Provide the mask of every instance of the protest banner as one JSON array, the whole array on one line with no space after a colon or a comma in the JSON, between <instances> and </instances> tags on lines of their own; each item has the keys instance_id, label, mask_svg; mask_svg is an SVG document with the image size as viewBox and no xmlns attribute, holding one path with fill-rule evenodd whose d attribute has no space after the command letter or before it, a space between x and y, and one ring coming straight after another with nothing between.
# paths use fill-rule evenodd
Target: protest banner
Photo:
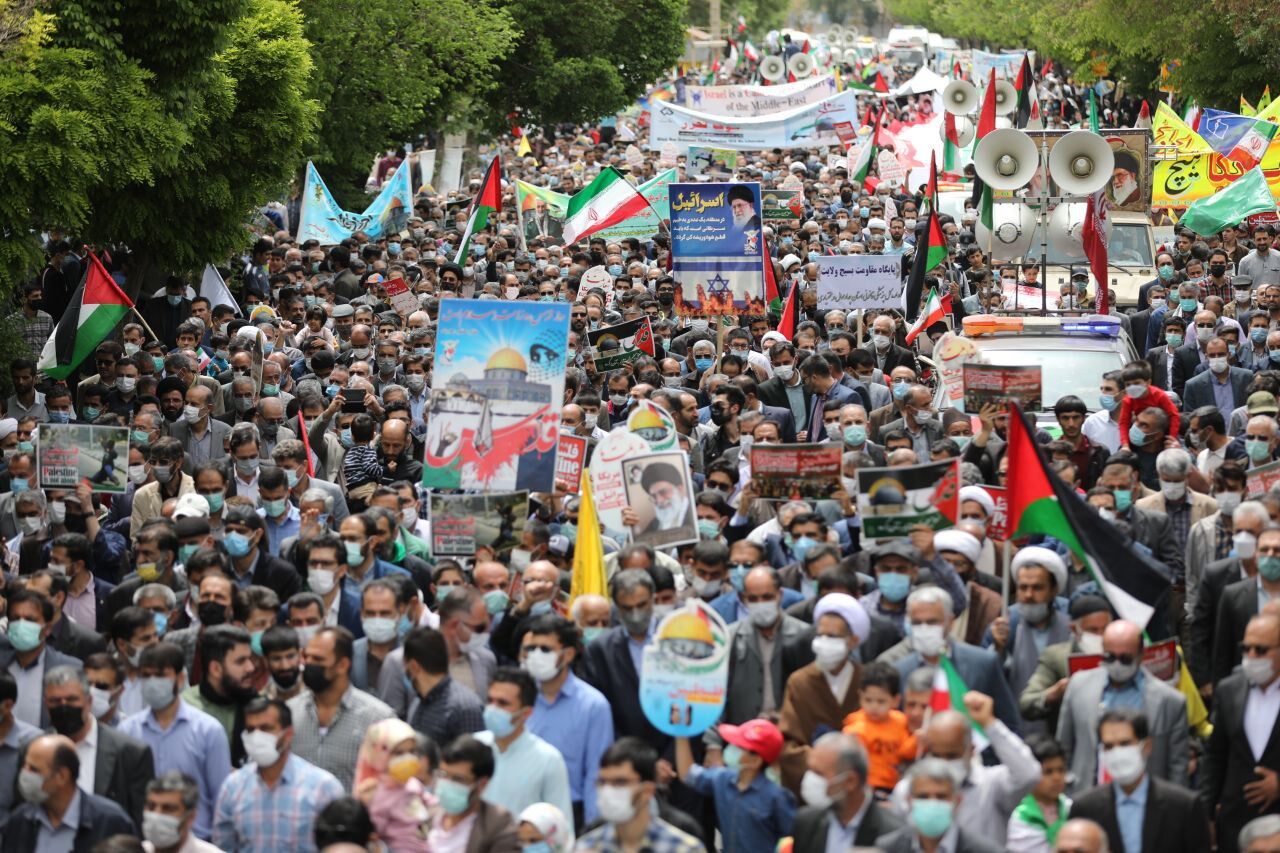
<instances>
[{"instance_id":1,"label":"protest banner","mask_svg":"<svg viewBox=\"0 0 1280 853\"><path fill-rule=\"evenodd\" d=\"M94 492L120 494L125 492L127 483L129 432L127 427L45 423L37 425L37 460L39 489L75 489L81 481L88 481Z\"/></svg>"},{"instance_id":2,"label":"protest banner","mask_svg":"<svg viewBox=\"0 0 1280 853\"><path fill-rule=\"evenodd\" d=\"M579 493L582 471L586 459L587 443L587 437L562 433L559 437L559 444L557 456L557 468L556 479L568 484L567 491L573 494Z\"/></svg>"},{"instance_id":3,"label":"protest banner","mask_svg":"<svg viewBox=\"0 0 1280 853\"><path fill-rule=\"evenodd\" d=\"M806 148L842 145L834 123L846 121L859 126L856 92L847 90L809 105L789 111L747 118L719 116L663 101L651 103L648 148L657 152L667 143L674 143L685 153L690 145L730 148L742 151Z\"/></svg>"},{"instance_id":4,"label":"protest banner","mask_svg":"<svg viewBox=\"0 0 1280 853\"><path fill-rule=\"evenodd\" d=\"M597 514L607 536L618 541L624 541L629 529L622 519L622 510L628 506L627 492L622 469L623 460L649 452L651 448L645 439L625 428L615 428L598 443L593 452L589 474L592 492L596 505Z\"/></svg>"},{"instance_id":5,"label":"protest banner","mask_svg":"<svg viewBox=\"0 0 1280 853\"><path fill-rule=\"evenodd\" d=\"M902 257L895 255L862 255L821 256L818 261L818 311L840 310L847 312L862 309L896 309L901 307L906 283L902 275Z\"/></svg>"},{"instance_id":6,"label":"protest banner","mask_svg":"<svg viewBox=\"0 0 1280 853\"><path fill-rule=\"evenodd\" d=\"M1273 486L1280 482L1280 462L1271 462L1264 465L1249 469L1246 473L1246 491L1248 499L1258 499L1267 494Z\"/></svg>"},{"instance_id":7,"label":"protest banner","mask_svg":"<svg viewBox=\"0 0 1280 853\"><path fill-rule=\"evenodd\" d=\"M881 150L877 158L877 165L880 178L891 187L897 187L902 186L906 178L906 172L893 151Z\"/></svg>"},{"instance_id":8,"label":"protest banner","mask_svg":"<svg viewBox=\"0 0 1280 853\"><path fill-rule=\"evenodd\" d=\"M646 355L655 356L654 341L649 316L643 316L638 319L624 323L595 330L589 330L587 334L590 355L594 362L595 369L600 372L613 370Z\"/></svg>"},{"instance_id":9,"label":"protest banner","mask_svg":"<svg viewBox=\"0 0 1280 853\"><path fill-rule=\"evenodd\" d=\"M634 512L638 520L631 528L633 542L659 548L665 548L697 542L699 538L693 501L694 491L687 459L683 452L678 450L647 454L623 460L622 467L628 505Z\"/></svg>"},{"instance_id":10,"label":"protest banner","mask_svg":"<svg viewBox=\"0 0 1280 853\"><path fill-rule=\"evenodd\" d=\"M420 304L415 294L411 292L403 278L397 273L392 273L393 277L387 279L383 286L392 307L400 316L407 318L409 314L420 309Z\"/></svg>"},{"instance_id":11,"label":"protest banner","mask_svg":"<svg viewBox=\"0 0 1280 853\"><path fill-rule=\"evenodd\" d=\"M731 149L690 146L686 162L686 174L688 178L708 177L713 178L731 178L738 165L738 152Z\"/></svg>"},{"instance_id":12,"label":"protest banner","mask_svg":"<svg viewBox=\"0 0 1280 853\"><path fill-rule=\"evenodd\" d=\"M1008 500L1007 489L1003 487L983 485L982 487L991 497L995 506L987 522L987 537L996 542L1002 542L1008 539L1011 532L1008 528Z\"/></svg>"},{"instance_id":13,"label":"protest banner","mask_svg":"<svg viewBox=\"0 0 1280 853\"><path fill-rule=\"evenodd\" d=\"M656 627L654 641L645 647L641 665L639 698L644 715L655 728L667 735L681 737L695 737L717 722L723 710L726 694L729 664L729 632L722 618L705 602L692 598L682 607L667 615Z\"/></svg>"},{"instance_id":14,"label":"protest banner","mask_svg":"<svg viewBox=\"0 0 1280 853\"><path fill-rule=\"evenodd\" d=\"M440 302L431 398L429 402L422 485L429 488L504 492L518 490L550 492L554 487L570 308L569 304L543 303L476 302L447 298Z\"/></svg>"},{"instance_id":15,"label":"protest banner","mask_svg":"<svg viewBox=\"0 0 1280 853\"><path fill-rule=\"evenodd\" d=\"M759 498L782 500L825 499L841 488L840 477L842 449L837 445L805 444L753 445L750 449L751 482L754 495Z\"/></svg>"},{"instance_id":16,"label":"protest banner","mask_svg":"<svg viewBox=\"0 0 1280 853\"><path fill-rule=\"evenodd\" d=\"M763 316L767 310L763 297L764 262L759 182L672 184L671 189L671 233L673 262L672 273L679 285L675 292L675 311L682 316L702 316L748 314Z\"/></svg>"},{"instance_id":17,"label":"protest banner","mask_svg":"<svg viewBox=\"0 0 1280 853\"><path fill-rule=\"evenodd\" d=\"M308 162L306 172L298 230L298 241L314 239L323 245L334 245L348 239L357 231L364 232L373 241L397 234L405 229L413 212L413 197L410 174L411 168L409 161L405 160L399 166L378 195L362 213L349 212L340 208L312 163Z\"/></svg>"},{"instance_id":18,"label":"protest banner","mask_svg":"<svg viewBox=\"0 0 1280 853\"><path fill-rule=\"evenodd\" d=\"M858 474L858 511L862 518L862 537L873 539L907 536L915 525L924 524L935 530L952 527L958 517L960 481L958 458L906 467L859 469Z\"/></svg>"},{"instance_id":19,"label":"protest banner","mask_svg":"<svg viewBox=\"0 0 1280 853\"><path fill-rule=\"evenodd\" d=\"M744 85L686 86L685 104L710 115L725 116L758 116L798 109L815 103L837 93L834 77L828 76L807 78L795 82L763 86Z\"/></svg>"},{"instance_id":20,"label":"protest banner","mask_svg":"<svg viewBox=\"0 0 1280 853\"><path fill-rule=\"evenodd\" d=\"M490 548L495 554L516 547L520 542L520 537L529 514L527 490L502 494L476 495L458 495L433 493L430 497L430 512L433 555L472 557L478 547Z\"/></svg>"},{"instance_id":21,"label":"protest banner","mask_svg":"<svg viewBox=\"0 0 1280 853\"><path fill-rule=\"evenodd\" d=\"M1177 650L1177 641L1174 637L1163 641L1144 646L1142 666L1151 675L1162 681L1171 682L1179 673ZM1074 653L1068 656L1069 675L1099 667L1102 663L1102 654Z\"/></svg>"},{"instance_id":22,"label":"protest banner","mask_svg":"<svg viewBox=\"0 0 1280 853\"><path fill-rule=\"evenodd\" d=\"M801 218L804 214L804 202L803 193L799 190L785 190L769 189L762 192L762 219L767 220L789 220Z\"/></svg>"},{"instance_id":23,"label":"protest banner","mask_svg":"<svg viewBox=\"0 0 1280 853\"><path fill-rule=\"evenodd\" d=\"M1015 400L1025 411L1038 412L1041 407L1042 383L1042 373L1040 365L992 365L969 362L962 366L964 390L964 411L976 415L988 403L1004 404Z\"/></svg>"},{"instance_id":24,"label":"protest banner","mask_svg":"<svg viewBox=\"0 0 1280 853\"><path fill-rule=\"evenodd\" d=\"M938 365L946 392L947 399L953 407L959 408L962 404L964 387L963 378L963 365L979 355L977 347L973 340L948 331L934 345L934 357Z\"/></svg>"}]
</instances>

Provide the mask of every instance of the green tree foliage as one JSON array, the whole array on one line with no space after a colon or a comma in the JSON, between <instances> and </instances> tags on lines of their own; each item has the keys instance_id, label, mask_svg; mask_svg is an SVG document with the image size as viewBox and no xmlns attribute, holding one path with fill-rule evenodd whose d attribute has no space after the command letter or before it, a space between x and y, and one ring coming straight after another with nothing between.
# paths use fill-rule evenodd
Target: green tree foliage
<instances>
[{"instance_id":1,"label":"green tree foliage","mask_svg":"<svg viewBox=\"0 0 1280 853\"><path fill-rule=\"evenodd\" d=\"M604 4L590 0L504 0L503 5L520 34L511 53L500 62L497 76L498 86L487 99L489 128L505 129L507 113L515 111L517 123L549 124L593 121L627 106L674 63L683 50L685 0L617 0Z\"/></svg>"},{"instance_id":2,"label":"green tree foliage","mask_svg":"<svg viewBox=\"0 0 1280 853\"><path fill-rule=\"evenodd\" d=\"M1093 61L1106 61L1111 75L1125 79L1131 91L1150 94L1155 88L1161 62L1178 59L1180 67L1176 81L1183 93L1208 106L1236 109L1241 92L1254 97L1280 72L1280 54L1272 48L1280 34L1280 24L1266 6L1247 0L1166 0L1155 13L1148 0L1090 0L1078 3L1045 3L1038 0L1005 0L995 15L988 0L887 0L888 12L897 20L920 24L942 34L992 47L1028 47L1068 64L1079 80L1091 81Z\"/></svg>"},{"instance_id":3,"label":"green tree foliage","mask_svg":"<svg viewBox=\"0 0 1280 853\"><path fill-rule=\"evenodd\" d=\"M285 0L50 0L36 11L12 0L0 0L12 39L0 38L0 182L5 228L20 236L0 257L15 281L39 264L38 232L58 226L93 243L121 242L132 248L138 265L135 285L171 270L195 270L205 262L243 248L245 217L255 206L281 190L296 167L315 122L318 105L304 96L312 68L298 8Z\"/></svg>"},{"instance_id":4,"label":"green tree foliage","mask_svg":"<svg viewBox=\"0 0 1280 853\"><path fill-rule=\"evenodd\" d=\"M369 200L362 195L372 156L426 130L435 130L494 89L496 64L511 51L516 35L509 13L490 0L300 0L308 39L312 42L315 70L309 91L324 106L315 145L308 150L340 205L361 210Z\"/></svg>"}]
</instances>

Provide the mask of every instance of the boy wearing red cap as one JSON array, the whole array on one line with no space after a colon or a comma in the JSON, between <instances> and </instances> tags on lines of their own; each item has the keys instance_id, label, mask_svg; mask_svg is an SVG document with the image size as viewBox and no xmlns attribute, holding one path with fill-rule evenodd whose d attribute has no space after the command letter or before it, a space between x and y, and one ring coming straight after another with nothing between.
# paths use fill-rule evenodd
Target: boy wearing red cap
<instances>
[{"instance_id":1,"label":"boy wearing red cap","mask_svg":"<svg viewBox=\"0 0 1280 853\"><path fill-rule=\"evenodd\" d=\"M764 719L753 719L739 726L723 724L716 729L726 745L723 753L724 767L707 768L695 762L689 737L675 738L677 771L681 779L698 793L714 798L725 850L746 853L772 853L780 839L791 834L796 808L795 797L767 776L766 772L781 756L784 738L776 725Z\"/></svg>"}]
</instances>

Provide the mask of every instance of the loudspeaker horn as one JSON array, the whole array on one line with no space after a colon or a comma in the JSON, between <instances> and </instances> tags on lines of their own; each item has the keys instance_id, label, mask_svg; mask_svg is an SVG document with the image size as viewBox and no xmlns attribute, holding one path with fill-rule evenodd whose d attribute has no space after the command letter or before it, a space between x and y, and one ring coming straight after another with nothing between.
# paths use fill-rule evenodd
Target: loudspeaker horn
<instances>
[{"instance_id":1,"label":"loudspeaker horn","mask_svg":"<svg viewBox=\"0 0 1280 853\"><path fill-rule=\"evenodd\" d=\"M990 235L991 254L993 259L999 261L1010 261L1025 257L1030 250L1036 227L1036 215L1034 210L1025 204L995 204L993 208L993 230L989 233L979 218L975 225L975 236L979 247L985 250Z\"/></svg>"},{"instance_id":2,"label":"loudspeaker horn","mask_svg":"<svg viewBox=\"0 0 1280 853\"><path fill-rule=\"evenodd\" d=\"M831 44L838 44L840 39L842 39L845 31L844 27L839 24L832 24L826 34L826 40Z\"/></svg>"},{"instance_id":3,"label":"loudspeaker horn","mask_svg":"<svg viewBox=\"0 0 1280 853\"><path fill-rule=\"evenodd\" d=\"M978 174L987 185L998 190L1015 190L1027 184L1039 166L1037 151L1034 143L1026 133L1013 129L996 129L980 140L974 154L973 163Z\"/></svg>"},{"instance_id":4,"label":"loudspeaker horn","mask_svg":"<svg viewBox=\"0 0 1280 853\"><path fill-rule=\"evenodd\" d=\"M795 53L787 62L787 69L798 79L810 76L815 71L815 64L811 56L805 53Z\"/></svg>"},{"instance_id":5,"label":"loudspeaker horn","mask_svg":"<svg viewBox=\"0 0 1280 853\"><path fill-rule=\"evenodd\" d=\"M769 82L777 82L783 79L786 74L786 65L780 56L771 55L764 58L759 65L759 72L762 78Z\"/></svg>"},{"instance_id":6,"label":"loudspeaker horn","mask_svg":"<svg viewBox=\"0 0 1280 853\"><path fill-rule=\"evenodd\" d=\"M955 117L955 122L958 139L958 144L962 147L966 147L972 142L976 129L972 119L966 116L960 115ZM944 121L939 128L939 136L946 142L946 130Z\"/></svg>"},{"instance_id":7,"label":"loudspeaker horn","mask_svg":"<svg viewBox=\"0 0 1280 853\"><path fill-rule=\"evenodd\" d=\"M966 115L973 112L978 107L978 90L973 84L963 80L954 80L947 84L943 91L943 97L944 107L946 111L955 115Z\"/></svg>"},{"instance_id":8,"label":"loudspeaker horn","mask_svg":"<svg viewBox=\"0 0 1280 853\"><path fill-rule=\"evenodd\" d=\"M837 65L841 64L844 60L844 51L840 48L836 47L832 47L828 49L831 63Z\"/></svg>"},{"instance_id":9,"label":"loudspeaker horn","mask_svg":"<svg viewBox=\"0 0 1280 853\"><path fill-rule=\"evenodd\" d=\"M1055 143L1050 153L1048 164L1050 175L1063 193L1073 195L1088 195L1100 189L1112 178L1115 159L1111 146L1102 136L1086 130L1069 132Z\"/></svg>"},{"instance_id":10,"label":"loudspeaker horn","mask_svg":"<svg viewBox=\"0 0 1280 853\"><path fill-rule=\"evenodd\" d=\"M1048 242L1056 255L1066 262L1084 261L1085 257L1082 236L1082 231L1087 209L1086 203L1082 202L1060 203L1050 216L1048 228ZM1105 221L1105 230L1109 238L1112 224L1109 216Z\"/></svg>"},{"instance_id":11,"label":"loudspeaker horn","mask_svg":"<svg viewBox=\"0 0 1280 853\"><path fill-rule=\"evenodd\" d=\"M1017 90L1012 84L1005 80L997 80L995 96L997 114L1004 115L1011 115L1017 107Z\"/></svg>"}]
</instances>

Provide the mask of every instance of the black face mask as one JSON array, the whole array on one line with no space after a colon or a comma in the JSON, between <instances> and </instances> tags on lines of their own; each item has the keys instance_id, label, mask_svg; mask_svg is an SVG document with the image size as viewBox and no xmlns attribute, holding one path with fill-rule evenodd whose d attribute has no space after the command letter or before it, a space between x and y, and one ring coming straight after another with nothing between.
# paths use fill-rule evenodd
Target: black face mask
<instances>
[{"instance_id":1,"label":"black face mask","mask_svg":"<svg viewBox=\"0 0 1280 853\"><path fill-rule=\"evenodd\" d=\"M197 614L200 620L201 625L208 627L212 627L224 624L227 620L226 607L218 602L208 601L197 604Z\"/></svg>"},{"instance_id":2,"label":"black face mask","mask_svg":"<svg viewBox=\"0 0 1280 853\"><path fill-rule=\"evenodd\" d=\"M333 679L326 674L324 666L317 664L307 664L303 671L302 677L304 685L314 693L323 693L332 685Z\"/></svg>"},{"instance_id":3,"label":"black face mask","mask_svg":"<svg viewBox=\"0 0 1280 853\"><path fill-rule=\"evenodd\" d=\"M49 718L56 732L60 735L70 737L84 726L83 712L81 708L69 705L59 705L49 709Z\"/></svg>"}]
</instances>

